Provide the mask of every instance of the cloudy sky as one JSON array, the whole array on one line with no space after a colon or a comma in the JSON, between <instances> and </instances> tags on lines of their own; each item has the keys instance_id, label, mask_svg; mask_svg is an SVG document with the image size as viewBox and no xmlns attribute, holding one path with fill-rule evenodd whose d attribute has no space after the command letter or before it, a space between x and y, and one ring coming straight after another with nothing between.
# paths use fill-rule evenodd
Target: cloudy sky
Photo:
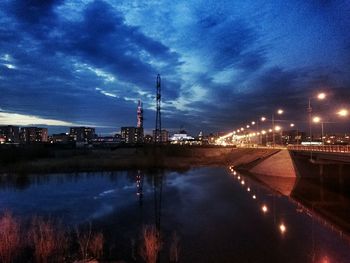
<instances>
[{"instance_id":1,"label":"cloudy sky","mask_svg":"<svg viewBox=\"0 0 350 263\"><path fill-rule=\"evenodd\" d=\"M350 131L349 120L339 120L334 114L339 107L350 107L350 1L312 0L272 1L246 0L238 1L226 0L179 1L85 0L2 0L0 4L0 124L35 125L49 125L51 132L66 131L66 127L74 125L87 125L96 126L99 133L119 131L121 126L136 126L137 99L143 100L145 115L145 129L150 130L155 126L155 83L157 73L162 75L162 107L163 126L171 130L183 127L193 133L231 130L263 115L270 116L277 108L281 107L286 111L282 119L295 122L302 128L307 118L306 110L308 98L311 97L315 114L321 114L324 120L331 123L339 122ZM327 101L319 102L313 98L321 90L328 93Z\"/></svg>"}]
</instances>

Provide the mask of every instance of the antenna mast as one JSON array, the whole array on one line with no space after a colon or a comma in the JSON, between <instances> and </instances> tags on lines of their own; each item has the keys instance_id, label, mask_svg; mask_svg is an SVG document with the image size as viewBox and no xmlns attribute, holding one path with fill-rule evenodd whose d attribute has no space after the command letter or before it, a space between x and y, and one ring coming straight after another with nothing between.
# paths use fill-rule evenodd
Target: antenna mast
<instances>
[{"instance_id":1,"label":"antenna mast","mask_svg":"<svg viewBox=\"0 0 350 263\"><path fill-rule=\"evenodd\" d=\"M155 143L162 143L162 137L161 118L161 79L159 74L157 75L156 86L156 122L155 133L155 137L154 139Z\"/></svg>"}]
</instances>

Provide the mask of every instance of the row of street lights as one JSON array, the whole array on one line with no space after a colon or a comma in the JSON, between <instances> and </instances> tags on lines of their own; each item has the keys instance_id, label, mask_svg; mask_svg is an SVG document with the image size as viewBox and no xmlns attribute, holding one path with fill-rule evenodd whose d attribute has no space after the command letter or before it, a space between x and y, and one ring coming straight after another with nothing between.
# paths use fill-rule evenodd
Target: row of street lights
<instances>
[{"instance_id":1,"label":"row of street lights","mask_svg":"<svg viewBox=\"0 0 350 263\"><path fill-rule=\"evenodd\" d=\"M309 118L309 144L312 145L312 123L321 123L321 128L322 146L324 143L324 121L321 117L312 115L312 105L311 105L313 98L321 101L326 99L327 95L323 92L317 94L317 96L308 98L308 106L307 110ZM274 147L276 143L275 132L281 131L281 127L275 124L276 120L275 118L275 114L280 115L284 113L284 109L278 109L272 113L271 118L272 129L269 129L269 132L272 132L272 143ZM256 132L254 134L259 136L259 144L260 142L261 134L266 134L265 130L259 131L259 120L264 123L267 119L264 115L256 121L257 122L253 121L245 126L247 130L256 124ZM336 114L341 117L345 117L349 115L349 111L346 109L340 109ZM236 130L232 132L232 136L246 131L244 127L240 127L242 128ZM293 128L295 125L294 123L290 123L289 127Z\"/></svg>"}]
</instances>

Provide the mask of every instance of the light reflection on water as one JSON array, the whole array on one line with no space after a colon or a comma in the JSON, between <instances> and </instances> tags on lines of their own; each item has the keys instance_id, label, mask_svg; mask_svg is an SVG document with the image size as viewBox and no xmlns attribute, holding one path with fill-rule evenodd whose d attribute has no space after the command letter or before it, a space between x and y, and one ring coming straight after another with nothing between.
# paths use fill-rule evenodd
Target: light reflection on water
<instances>
[{"instance_id":1,"label":"light reflection on water","mask_svg":"<svg viewBox=\"0 0 350 263\"><path fill-rule=\"evenodd\" d=\"M133 171L112 173L90 173L25 176L21 175L2 177L0 184L0 210L10 209L13 213L22 217L28 217L32 215L48 215L62 219L68 227L90 221L98 228L103 230L110 245L118 248L114 255L118 259L130 260L130 240L138 240L142 224L160 224L164 245L161 256L163 261L167 263L169 240L175 230L181 238L181 262L318 262L325 258L332 262L350 262L350 246L347 240L315 218L313 212L291 198L295 182L290 185L273 180L264 180L286 195L272 191L248 177L233 170L227 170L220 168L201 168L187 171L183 173L173 172L162 172L163 176L156 172Z\"/></svg>"}]
</instances>

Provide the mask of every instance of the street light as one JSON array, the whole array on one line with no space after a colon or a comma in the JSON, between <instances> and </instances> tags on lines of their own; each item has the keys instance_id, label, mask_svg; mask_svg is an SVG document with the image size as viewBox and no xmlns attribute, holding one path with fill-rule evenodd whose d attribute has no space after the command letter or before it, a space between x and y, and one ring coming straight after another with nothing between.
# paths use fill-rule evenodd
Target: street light
<instances>
[{"instance_id":1,"label":"street light","mask_svg":"<svg viewBox=\"0 0 350 263\"><path fill-rule=\"evenodd\" d=\"M322 145L324 145L324 137L323 139L324 129L323 122L321 118L317 116L316 115L313 119L314 124L315 123L320 123L321 121L321 133Z\"/></svg>"},{"instance_id":2,"label":"street light","mask_svg":"<svg viewBox=\"0 0 350 263\"><path fill-rule=\"evenodd\" d=\"M317 97L319 100L322 100L326 98L326 94L322 92L318 94Z\"/></svg>"},{"instance_id":3,"label":"street light","mask_svg":"<svg viewBox=\"0 0 350 263\"><path fill-rule=\"evenodd\" d=\"M274 112L272 115L272 123L273 139L273 148L275 145L275 125ZM282 109L278 109L277 112L278 116L279 115L283 114L284 111Z\"/></svg>"},{"instance_id":4,"label":"street light","mask_svg":"<svg viewBox=\"0 0 350 263\"><path fill-rule=\"evenodd\" d=\"M311 146L312 136L312 124L311 126L312 120L312 110L311 103L311 99L309 96L308 103L308 107L307 109L309 117L309 143ZM323 92L319 92L321 93L318 93L316 97L317 97L318 100L324 100L326 98L326 94Z\"/></svg>"},{"instance_id":5,"label":"street light","mask_svg":"<svg viewBox=\"0 0 350 263\"><path fill-rule=\"evenodd\" d=\"M348 116L349 113L347 109L340 109L337 113L339 116L344 117Z\"/></svg>"}]
</instances>

